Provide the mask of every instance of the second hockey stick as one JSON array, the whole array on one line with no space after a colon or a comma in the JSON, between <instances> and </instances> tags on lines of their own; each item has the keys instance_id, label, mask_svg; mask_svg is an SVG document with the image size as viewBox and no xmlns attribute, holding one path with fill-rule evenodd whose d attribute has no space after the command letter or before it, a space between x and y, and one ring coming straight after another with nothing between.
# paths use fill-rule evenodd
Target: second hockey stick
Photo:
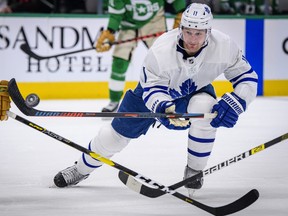
<instances>
[{"instance_id":1,"label":"second hockey stick","mask_svg":"<svg viewBox=\"0 0 288 216\"><path fill-rule=\"evenodd\" d=\"M21 112L28 116L47 117L105 117L114 118L112 117L121 118L213 118L217 115L214 113L176 113L172 114L145 112L147 113L141 112L129 112L131 113L125 112L112 113L104 112L80 112L58 111L50 111L38 110L27 106L23 97L20 92L15 79L14 78L9 81L8 88L9 94L15 104Z\"/></svg>"},{"instance_id":2,"label":"second hockey stick","mask_svg":"<svg viewBox=\"0 0 288 216\"><path fill-rule=\"evenodd\" d=\"M191 177L181 181L172 185L167 188L166 187L167 191L161 191L155 188L152 188L145 185L140 182L135 180L133 177L129 176L125 173L120 171L118 177L119 175L120 180L129 188L141 194L151 198L155 198L163 195L166 193L173 193L176 189L181 187L188 183L188 182L192 182L198 179L211 174L224 168L243 160L274 145L279 143L287 139L288 139L288 133L286 133L274 139L253 148L229 159L209 168Z\"/></svg>"},{"instance_id":3,"label":"second hockey stick","mask_svg":"<svg viewBox=\"0 0 288 216\"><path fill-rule=\"evenodd\" d=\"M87 149L53 132L46 129L41 126L34 123L10 111L7 111L8 115L12 118L42 133L63 143L84 153L106 164L131 175L138 179L154 186L156 186L151 183L156 183L159 187L160 190L167 187L143 175L125 167L113 161ZM249 206L257 200L259 196L259 192L255 189L253 189L243 196L237 200L229 204L223 206L217 207L212 207L190 198L180 193L175 191L172 195L179 199L197 207L213 215L226 215L234 213L239 211Z\"/></svg>"},{"instance_id":4,"label":"second hockey stick","mask_svg":"<svg viewBox=\"0 0 288 216\"><path fill-rule=\"evenodd\" d=\"M20 46L20 49L29 56L37 60L42 60L64 56L82 52L86 51L95 50L95 47L93 47L82 49L64 53L53 55L47 56L43 56L39 55L32 51L28 44L26 43L25 43ZM164 33L165 32L157 32L159 33L155 33L147 35L129 39L121 41L117 41L110 45L117 45L129 42L135 41L142 40L154 37L157 37Z\"/></svg>"}]
</instances>

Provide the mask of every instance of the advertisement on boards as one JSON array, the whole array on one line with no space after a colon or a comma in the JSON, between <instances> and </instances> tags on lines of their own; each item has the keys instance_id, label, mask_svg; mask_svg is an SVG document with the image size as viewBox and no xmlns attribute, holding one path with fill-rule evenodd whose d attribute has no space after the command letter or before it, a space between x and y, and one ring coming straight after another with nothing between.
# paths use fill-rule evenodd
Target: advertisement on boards
<instances>
[{"instance_id":1,"label":"advertisement on boards","mask_svg":"<svg viewBox=\"0 0 288 216\"><path fill-rule=\"evenodd\" d=\"M108 72L111 62L111 52L107 52L99 55L93 48L96 39L99 34L102 27L107 25L107 19L89 19L67 18L27 18L11 17L9 18L3 18L0 27L0 56L4 73L4 78L8 79L14 77L23 82L40 81L76 81L103 80L107 79L106 73ZM31 57L21 50L21 45L26 45L32 52L42 57L65 54L66 53L91 48L90 50L76 53L55 58L50 58L39 60Z\"/></svg>"},{"instance_id":2,"label":"advertisement on boards","mask_svg":"<svg viewBox=\"0 0 288 216\"><path fill-rule=\"evenodd\" d=\"M108 81L111 73L112 56L113 46L110 51L102 53L97 53L94 48L95 43L102 29L106 27L108 22L108 18L71 16L59 17L38 17L0 16L0 48L1 70L1 79L9 80L14 77L20 83L28 83L26 84L37 83L43 85L43 83L75 83L66 91L68 92L75 88L76 82L84 84L88 91L95 91L94 87L89 90L86 83L91 82L92 87L97 82L97 90L101 96L107 97L101 93L107 92ZM263 51L257 49L257 58L262 59L260 67L264 69L256 72L261 73L261 85L264 79L264 95L283 95L287 94L287 90L283 91L288 79L287 65L288 55L288 29L284 27L288 25L288 19L264 19L263 46ZM216 18L213 22L213 28L217 29L229 35L239 46L243 51L244 55L249 54L254 45L250 42L255 40L254 35L246 31L247 29L247 19L232 19ZM127 83L130 83L132 87L139 80L142 64L147 52L147 48L140 41L134 52L126 77ZM220 89L227 82L223 75L217 78ZM174 19L169 17L166 22L169 30L173 24ZM247 48L247 41L250 41L249 45ZM250 58L255 59L253 54ZM46 92L45 88L42 92Z\"/></svg>"},{"instance_id":3,"label":"advertisement on boards","mask_svg":"<svg viewBox=\"0 0 288 216\"><path fill-rule=\"evenodd\" d=\"M265 38L270 40L265 40L264 49L264 79L269 80L288 80L288 27L287 29L288 24L288 20L282 19L273 19L269 20L265 20Z\"/></svg>"},{"instance_id":4,"label":"advertisement on boards","mask_svg":"<svg viewBox=\"0 0 288 216\"><path fill-rule=\"evenodd\" d=\"M77 18L69 17L65 18L41 17L0 17L1 22L0 27L0 54L2 69L2 75L4 79L16 78L20 82L48 82L75 81L79 82L84 81L107 81L111 72L112 52L113 47L109 52L97 53L93 47L102 28L107 26L108 18ZM245 43L244 33L245 21L241 20L232 20L214 20L214 27L228 34L243 48ZM127 80L137 81L141 70L142 63L147 52L146 48L141 42L136 49L127 73ZM20 48L24 47L41 59L41 60L33 58L32 54L28 55ZM173 25L173 19L168 19L168 27ZM47 57L59 56L52 58ZM75 52L71 54L68 53Z\"/></svg>"}]
</instances>

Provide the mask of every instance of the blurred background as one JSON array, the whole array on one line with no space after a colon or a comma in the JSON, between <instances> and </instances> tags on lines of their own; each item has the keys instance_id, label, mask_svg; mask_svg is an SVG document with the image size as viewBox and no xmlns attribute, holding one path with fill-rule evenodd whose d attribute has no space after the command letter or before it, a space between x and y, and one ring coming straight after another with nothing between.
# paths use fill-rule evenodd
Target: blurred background
<instances>
[{"instance_id":1,"label":"blurred background","mask_svg":"<svg viewBox=\"0 0 288 216\"><path fill-rule=\"evenodd\" d=\"M1 79L16 79L24 96L32 92L37 93L41 99L98 99L108 98L108 82L111 71L113 49L104 53L97 53L93 48L102 29L106 27L109 20L108 5L108 0L0 0L0 53ZM214 17L213 27L231 36L240 47L259 77L258 96L288 96L288 0L186 0L187 5L193 2L206 3L211 7ZM147 51L147 49L140 40L134 53L126 75L125 89L133 89L137 83L143 60ZM60 57L37 60L20 49L22 44L27 44L31 51L40 56L52 56L91 48L91 50L62 56ZM233 89L224 76L220 76L213 84L216 90L217 96ZM167 30L172 29L175 15L170 0L165 2L165 14L167 18Z\"/></svg>"},{"instance_id":2,"label":"blurred background","mask_svg":"<svg viewBox=\"0 0 288 216\"><path fill-rule=\"evenodd\" d=\"M8 80L15 78L24 97L31 93L36 93L41 99L39 110L99 111L108 101L108 80L111 72L112 52L98 53L93 49L101 28L106 27L109 19L108 8L108 1L90 0L0 0L0 80ZM120 183L114 169L104 167L79 186L63 190L51 188L53 176L60 170L72 164L80 153L24 126L17 125L12 119L0 126L0 150L2 154L0 158L0 215L11 216L19 215L24 216L39 215L43 216L58 215L66 216L87 215L117 216L172 215L207 215L205 212L174 200L172 196L152 200L135 194ZM258 96L236 126L237 130L220 130L212 156L209 162L209 167L287 132L288 80L288 0L213 0L199 1L195 0L186 2L204 2L210 6L215 17L213 27L222 31L231 36L241 48L259 77ZM259 201L247 209L235 215L256 216L280 216L287 215L288 173L287 175L288 149L286 141L238 165L207 178L202 194L196 195L196 200L214 206L222 205L238 198L250 188L258 188L261 195ZM186 158L186 134L181 136L165 131L163 127L151 131L149 135L131 143L121 154L115 156L113 160L168 185L180 180L183 176L183 165ZM92 136L105 124L110 123L94 118L46 118L36 117L32 120L84 146L88 144ZM147 49L140 41L127 72L126 89L135 87ZM45 57L91 48L90 50L54 58L35 59L20 49L24 43L37 55ZM222 75L213 83L218 97L233 88ZM174 12L170 4L166 3L165 7L168 30L173 26ZM12 111L22 115L12 102ZM159 143L159 130L163 139ZM159 156L164 160L158 164Z\"/></svg>"},{"instance_id":3,"label":"blurred background","mask_svg":"<svg viewBox=\"0 0 288 216\"><path fill-rule=\"evenodd\" d=\"M36 13L79 13L84 14L88 13L93 14L107 14L108 10L108 0L39 0L0 0L1 13L19 13L23 12ZM247 15L281 15L288 14L288 0L186 0L187 4L194 2L199 2L208 4L211 8L214 14L224 14ZM169 3L166 3L166 11L168 14L171 7Z\"/></svg>"}]
</instances>

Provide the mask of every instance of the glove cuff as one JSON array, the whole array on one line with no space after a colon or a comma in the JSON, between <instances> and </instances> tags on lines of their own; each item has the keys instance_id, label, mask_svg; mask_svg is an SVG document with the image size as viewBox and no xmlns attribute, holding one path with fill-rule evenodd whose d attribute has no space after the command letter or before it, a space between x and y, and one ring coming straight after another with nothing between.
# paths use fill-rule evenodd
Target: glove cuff
<instances>
[{"instance_id":1,"label":"glove cuff","mask_svg":"<svg viewBox=\"0 0 288 216\"><path fill-rule=\"evenodd\" d=\"M231 95L230 93L225 93L222 97L222 98L235 112L239 115L245 111L246 109L246 102L234 93L232 91Z\"/></svg>"},{"instance_id":2,"label":"glove cuff","mask_svg":"<svg viewBox=\"0 0 288 216\"><path fill-rule=\"evenodd\" d=\"M110 33L114 34L116 31L111 28L108 27L107 30L111 32Z\"/></svg>"}]
</instances>

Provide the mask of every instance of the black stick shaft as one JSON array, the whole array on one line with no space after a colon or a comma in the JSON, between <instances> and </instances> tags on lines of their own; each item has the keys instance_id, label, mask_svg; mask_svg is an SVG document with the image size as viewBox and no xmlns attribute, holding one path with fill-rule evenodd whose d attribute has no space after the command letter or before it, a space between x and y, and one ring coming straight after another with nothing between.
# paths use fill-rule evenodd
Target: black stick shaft
<instances>
[{"instance_id":1,"label":"black stick shaft","mask_svg":"<svg viewBox=\"0 0 288 216\"><path fill-rule=\"evenodd\" d=\"M9 81L8 87L8 91L10 96L15 104L21 112L28 116L47 117L109 117L114 118L112 117L119 118L213 118L217 115L214 113L176 113L172 114L164 113L154 113L146 112L147 113L140 112L111 113L99 112L81 112L59 111L50 111L38 110L31 107L28 107L18 87L15 79L14 78Z\"/></svg>"},{"instance_id":2,"label":"black stick shaft","mask_svg":"<svg viewBox=\"0 0 288 216\"><path fill-rule=\"evenodd\" d=\"M192 182L196 180L201 177L209 175L224 168L243 160L259 152L263 151L268 148L285 140L288 139L288 133L286 133L274 139L255 147L251 148L251 149L231 158L218 164L207 169L191 177L176 183L172 185L167 188L167 192L173 191L183 186L189 182ZM165 194L165 192L159 190L154 188L149 187L145 185L140 182L134 182L134 188L136 184L138 189L139 188L137 192L141 194L149 197L154 198L161 196ZM128 176L124 173L119 172L119 177L122 182L125 183ZM126 184L128 187L130 186Z\"/></svg>"},{"instance_id":3,"label":"black stick shaft","mask_svg":"<svg viewBox=\"0 0 288 216\"><path fill-rule=\"evenodd\" d=\"M109 159L104 157L81 146L53 132L48 130L43 127L32 122L10 111L7 111L8 115L12 118L34 129L63 143L84 153L89 155L93 158L98 160L123 172L127 173L132 176L138 179L154 186L155 181L145 176L123 166ZM238 202L244 198L245 202L241 202L242 204L239 209L245 208L250 205L258 199L259 195L257 190L252 190L238 200L229 205L219 207L215 207L208 206L202 203L188 197L180 193L175 191L172 195L185 202L195 206L211 214L216 215L225 215L233 213L239 210L235 208L238 207ZM157 183L159 185L159 189L162 188L167 188L163 184Z\"/></svg>"},{"instance_id":4,"label":"black stick shaft","mask_svg":"<svg viewBox=\"0 0 288 216\"><path fill-rule=\"evenodd\" d=\"M38 60L42 60L46 59L55 58L59 57L73 54L91 50L95 50L95 47L93 47L82 49L64 53L53 55L47 56L43 56L39 55L32 51L28 44L27 43L20 45L20 49L24 52L29 56L33 58ZM152 34L129 39L121 41L117 41L110 45L117 45L134 41L142 40L147 39L153 37L157 37L164 33L165 32L160 32Z\"/></svg>"}]
</instances>

